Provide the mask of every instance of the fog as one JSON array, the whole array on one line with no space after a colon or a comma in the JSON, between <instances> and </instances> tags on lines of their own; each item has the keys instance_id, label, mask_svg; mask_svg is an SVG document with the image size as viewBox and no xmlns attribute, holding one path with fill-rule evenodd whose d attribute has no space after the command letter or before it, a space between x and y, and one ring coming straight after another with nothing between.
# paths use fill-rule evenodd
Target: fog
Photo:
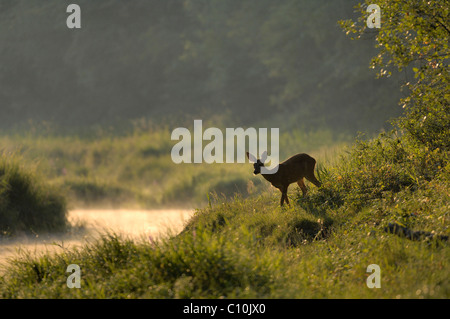
<instances>
[{"instance_id":1,"label":"fog","mask_svg":"<svg viewBox=\"0 0 450 319\"><path fill-rule=\"evenodd\" d=\"M94 242L100 236L108 233L113 233L138 241L150 242L155 242L167 236L175 235L182 230L185 223L193 214L193 210L172 209L156 210L92 209L87 209L83 210L73 210L69 212L68 219L74 229L71 233L61 234L21 235L11 238L0 238L0 271L2 266L7 264L9 259L20 256L25 252L38 256L43 253L50 252L60 253L66 249L70 249Z\"/></svg>"},{"instance_id":2,"label":"fog","mask_svg":"<svg viewBox=\"0 0 450 319\"><path fill-rule=\"evenodd\" d=\"M373 46L374 31L361 41L351 41L339 27L337 20L355 18L354 7L356 0L284 0L280 1L264 0L194 0L76 1L80 8L81 28L70 29L66 24L69 15L66 11L70 1L3 0L0 5L0 128L4 131L13 128L27 129L40 125L61 131L98 125L110 127L117 133L124 124L124 120L147 118L156 123L178 127L186 121L191 124L193 118L213 119L236 127L264 122L272 127L312 129L329 128L340 131L378 131L386 125L386 120L399 114L402 109L396 106L399 96L400 79L375 79L375 73L368 68L370 58L376 52Z\"/></svg>"}]
</instances>

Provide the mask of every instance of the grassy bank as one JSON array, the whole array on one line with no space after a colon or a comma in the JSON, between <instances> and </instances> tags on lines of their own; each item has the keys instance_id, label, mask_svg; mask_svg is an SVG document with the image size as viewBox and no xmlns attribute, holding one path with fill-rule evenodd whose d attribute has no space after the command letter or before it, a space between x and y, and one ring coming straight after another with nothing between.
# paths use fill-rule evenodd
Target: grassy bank
<instances>
[{"instance_id":1,"label":"grassy bank","mask_svg":"<svg viewBox=\"0 0 450 319\"><path fill-rule=\"evenodd\" d=\"M146 242L138 243L113 235L107 235L96 244L77 250L69 250L57 255L45 255L39 258L29 256L14 262L1 280L0 295L5 298L201 298L421 298L448 298L450 293L448 266L450 252L447 245L438 240L414 241L384 231L380 221L382 215L369 208L356 212L342 208L334 214L323 216L312 215L297 206L290 209L275 208L277 200L272 197L261 197L257 199L239 200L200 211L189 226L190 230L157 243ZM65 283L67 266L74 263L82 268L81 289L68 289ZM381 267L381 289L369 289L366 285L366 267L375 263ZM433 228L420 227L429 230Z\"/></svg>"},{"instance_id":2,"label":"grassy bank","mask_svg":"<svg viewBox=\"0 0 450 319\"><path fill-rule=\"evenodd\" d=\"M58 232L66 230L68 223L66 217L66 200L63 195L57 188L46 183L44 177L40 175L34 170L28 167L22 165L22 160L19 156L12 154L0 154L0 236L13 235L18 233L45 232Z\"/></svg>"},{"instance_id":3,"label":"grassy bank","mask_svg":"<svg viewBox=\"0 0 450 319\"><path fill-rule=\"evenodd\" d=\"M157 242L147 238L140 242L133 241L108 233L96 243L79 249L66 249L63 253L38 257L24 256L10 265L0 283L0 296L4 298L32 297L51 298L309 298L448 298L450 294L449 270L450 250L448 245L449 225L449 197L450 167L445 152L420 152L421 147L404 139L398 142L390 135L368 142L359 142L342 158L334 163L320 167L318 171L323 185L320 189L310 186L309 197L303 198L298 191L290 191L292 207L278 207L279 191L271 191L246 199L237 197L229 201L214 197L205 208L199 209L180 234L172 234ZM69 289L66 285L68 264L78 264L82 271L80 289ZM367 266L377 264L381 270L381 288L367 288L366 281L369 275Z\"/></svg>"}]
</instances>

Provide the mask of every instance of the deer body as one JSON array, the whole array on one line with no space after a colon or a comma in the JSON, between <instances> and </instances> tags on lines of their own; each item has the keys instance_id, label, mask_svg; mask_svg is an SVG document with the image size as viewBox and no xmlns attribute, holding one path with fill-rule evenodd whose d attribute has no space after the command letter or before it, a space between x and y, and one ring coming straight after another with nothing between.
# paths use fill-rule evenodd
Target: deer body
<instances>
[{"instance_id":1,"label":"deer body","mask_svg":"<svg viewBox=\"0 0 450 319\"><path fill-rule=\"evenodd\" d=\"M307 154L301 153L291 157L278 165L278 170L271 174L261 174L264 178L281 191L282 195L280 201L280 205L283 206L285 200L289 206L289 201L287 195L289 185L296 182L302 191L303 195L306 196L307 190L303 178L305 178L318 187L322 184L315 178L314 171L316 160ZM260 173L260 167L265 165L258 159L254 165L255 170L254 174ZM247 155L251 161L253 157L247 152Z\"/></svg>"}]
</instances>

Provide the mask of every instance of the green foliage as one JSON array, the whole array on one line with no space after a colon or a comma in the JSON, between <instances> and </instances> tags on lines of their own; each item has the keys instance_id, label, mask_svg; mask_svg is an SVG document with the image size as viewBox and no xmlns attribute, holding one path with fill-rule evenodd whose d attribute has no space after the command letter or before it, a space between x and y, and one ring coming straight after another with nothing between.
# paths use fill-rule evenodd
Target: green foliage
<instances>
[{"instance_id":1,"label":"green foliage","mask_svg":"<svg viewBox=\"0 0 450 319\"><path fill-rule=\"evenodd\" d=\"M418 142L432 151L436 149L450 151L450 77L448 64L450 57L450 6L448 1L429 1L419 0L411 1L383 0L376 3L381 7L382 23L381 28L376 33L376 46L379 50L378 55L372 59L371 68L377 68L379 76L389 76L393 73L389 69L395 67L401 70L412 69L415 77L405 84L408 95L399 102L405 110L405 114L396 120L396 124L405 131ZM366 8L370 1L366 1L366 5L359 5L358 9L362 12L358 24L350 20L340 21L342 27L349 33L356 34L357 38L362 38L367 31L366 20L368 15Z\"/></svg>"},{"instance_id":2,"label":"green foliage","mask_svg":"<svg viewBox=\"0 0 450 319\"><path fill-rule=\"evenodd\" d=\"M68 225L66 218L66 201L61 192L43 182L42 178L29 170L24 168L21 163L24 162L19 157L2 154L0 156L0 234L15 234L19 232L56 232L65 230Z\"/></svg>"}]
</instances>

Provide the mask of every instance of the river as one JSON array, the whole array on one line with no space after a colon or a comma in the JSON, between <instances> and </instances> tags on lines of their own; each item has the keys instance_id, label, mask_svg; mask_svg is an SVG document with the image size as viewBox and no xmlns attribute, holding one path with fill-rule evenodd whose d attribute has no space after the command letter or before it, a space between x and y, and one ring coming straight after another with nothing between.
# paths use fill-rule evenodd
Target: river
<instances>
[{"instance_id":1,"label":"river","mask_svg":"<svg viewBox=\"0 0 450 319\"><path fill-rule=\"evenodd\" d=\"M115 210L107 209L73 210L69 212L68 217L69 222L73 225L83 225L79 231L75 231L71 234L38 235L34 236L19 236L12 238L8 238L0 239L0 266L4 266L9 258L14 257L20 250L24 250L34 254L39 254L45 252L57 252L63 249L81 245L95 239L100 234L110 231L138 240L156 240L160 236L177 233L182 230L184 225L194 212L193 210L170 209L158 210L129 210L119 209Z\"/></svg>"}]
</instances>

